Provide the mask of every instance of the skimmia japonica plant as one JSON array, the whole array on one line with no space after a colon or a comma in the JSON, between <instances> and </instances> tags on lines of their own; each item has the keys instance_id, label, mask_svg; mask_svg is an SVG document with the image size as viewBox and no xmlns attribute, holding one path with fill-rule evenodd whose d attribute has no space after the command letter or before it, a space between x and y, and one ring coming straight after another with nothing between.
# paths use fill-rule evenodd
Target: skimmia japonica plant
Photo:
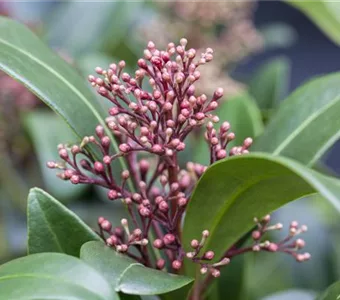
<instances>
[{"instance_id":1,"label":"skimmia japonica plant","mask_svg":"<svg viewBox=\"0 0 340 300\"><path fill-rule=\"evenodd\" d=\"M166 50L159 50L151 40L144 51L144 57L138 60L138 70L132 75L125 72L125 62L121 61L117 64L111 64L108 69L96 68L97 76L89 75L89 81L99 94L112 103L106 123L118 143L119 152L114 150L103 126L99 125L95 128L95 135L84 137L80 145L58 145L61 162L48 162L47 167L62 170L57 176L74 184L92 184L106 188L108 200L121 201L126 205L130 221L126 218L121 220L121 227L113 227L110 221L100 216L98 220L98 234L109 247L134 259L148 267L176 272L182 268L185 259L199 265L201 274L209 273L212 277L220 277L220 267L227 265L234 256L250 251L284 252L291 255L299 262L310 259L310 253L299 253L306 243L301 239L294 239L298 235L307 230L306 226L299 227L296 221L292 222L287 237L279 242L271 242L264 236L267 231L282 229L282 224L269 225L270 215L254 220L257 227L252 233L253 245L243 248L233 246L226 250L222 257L215 257L214 249L202 250L209 235L209 228L204 229L201 236L193 236L190 243L191 251L186 251L181 238L181 224L194 187L207 168L199 163L189 162L182 168L178 162L178 155L185 150L187 137L202 127L204 136L210 150L210 164L230 156L247 155L253 138L247 137L241 145L228 149L228 144L235 139L235 134L231 131L232 125L227 122L221 122L215 111L223 97L223 88L217 88L213 95L197 94L195 86L199 85L200 77L204 75L204 65L213 60L213 50L208 47L204 53L197 54L195 49L187 49L187 40L183 38L177 46L170 42ZM127 168L121 172L120 178L115 178L111 163L121 157L125 160ZM163 257L154 262L150 259L152 247L165 253ZM90 144L97 147L101 156L96 159L85 146ZM128 188L127 180L133 181L133 189ZM152 238L151 231L155 232L156 238Z\"/></svg>"},{"instance_id":2,"label":"skimmia japonica plant","mask_svg":"<svg viewBox=\"0 0 340 300\"><path fill-rule=\"evenodd\" d=\"M162 299L225 299L225 292L220 292L221 285L230 290L236 287L234 279L241 280L245 262L239 259L251 253L258 258L258 252L268 255L284 255L298 267L298 262L307 262L312 256L304 250L305 242L301 237L308 227L293 220L286 228L269 214L289 202L305 197L309 202L316 194L339 210L340 185L338 180L322 174L313 167L338 137L338 118L340 106L340 74L335 73L312 80L295 91L277 108L269 100L263 107L247 95L236 100L226 98L222 87L216 87L215 91L204 94L200 82L205 76L205 65L222 53L215 53L209 48L201 52L188 47L187 39L181 39L178 46L171 42L165 50L159 50L153 42L149 42L134 74L129 74L124 60L105 69L99 67L87 78L100 97L110 105L107 113L88 89L83 80L68 64L49 50L36 36L23 26L7 18L0 18L0 69L23 83L64 119L79 139L77 144L59 144L58 149L60 159L46 163L49 168L56 169L58 177L78 187L95 186L105 190L105 199L109 206L105 213L89 212L97 227L90 228L73 212L40 188L33 188L29 193L27 206L28 243L28 256L16 259L0 266L0 299L54 299L111 300L124 299L128 295L157 295ZM260 107L265 111L269 108L275 112L264 129ZM117 220L108 213L123 207L125 215ZM331 295L340 289L335 283L325 295ZM232 300L246 299L240 294ZM242 284L238 288L247 290Z\"/></svg>"}]
</instances>

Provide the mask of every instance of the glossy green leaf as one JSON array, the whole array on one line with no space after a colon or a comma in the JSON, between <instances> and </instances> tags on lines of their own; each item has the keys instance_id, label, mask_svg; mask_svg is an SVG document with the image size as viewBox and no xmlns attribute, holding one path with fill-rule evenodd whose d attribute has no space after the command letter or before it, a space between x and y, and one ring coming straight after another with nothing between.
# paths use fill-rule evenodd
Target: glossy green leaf
<instances>
[{"instance_id":1,"label":"glossy green leaf","mask_svg":"<svg viewBox=\"0 0 340 300\"><path fill-rule=\"evenodd\" d=\"M24 26L12 20L2 17L0 18L0 68L11 76L25 85L55 111L62 116L74 131L78 134L79 138L93 133L95 124L103 122L104 112L100 107L87 87L84 80L64 61L60 57L55 54L44 44L28 29Z\"/></svg>"},{"instance_id":2,"label":"glossy green leaf","mask_svg":"<svg viewBox=\"0 0 340 300\"><path fill-rule=\"evenodd\" d=\"M299 10L311 19L330 39L334 42L339 45L340 43L340 3L336 1L319 0L317 1L303 1L285 0L285 1Z\"/></svg>"},{"instance_id":3,"label":"glossy green leaf","mask_svg":"<svg viewBox=\"0 0 340 300\"><path fill-rule=\"evenodd\" d=\"M217 162L206 171L197 184L188 207L184 222L183 237L183 244L188 250L191 239L199 239L202 231L206 229L210 231L210 235L204 248L213 250L218 258L254 226L253 217L261 217L275 210L289 202L310 194L318 193L329 200L336 208L340 210L340 181L333 178L327 177L307 168L296 162L286 158L259 153L240 156L233 157Z\"/></svg>"},{"instance_id":4,"label":"glossy green leaf","mask_svg":"<svg viewBox=\"0 0 340 300\"><path fill-rule=\"evenodd\" d=\"M260 135L263 130L263 124L261 114L252 97L246 93L241 95L232 97L226 101L222 102L216 113L222 122L227 120L231 125L231 130L235 133L236 137L235 140L230 143L228 147L230 148L236 145L242 145L245 138L250 137L254 138ZM209 164L210 154L208 145L202 133L198 142L194 141L193 149L195 157L194 161L204 164Z\"/></svg>"},{"instance_id":5,"label":"glossy green leaf","mask_svg":"<svg viewBox=\"0 0 340 300\"><path fill-rule=\"evenodd\" d=\"M106 128L104 119L107 115L102 107L85 84L85 80L80 77L75 70L70 67L67 63L49 49L39 38L23 25L5 17L0 17L0 69L22 83L35 94L58 114L62 117L80 139L88 135L92 135L97 124L101 124ZM107 134L111 139L116 152L118 148L110 131L107 128ZM121 166L126 169L124 160L120 159Z\"/></svg>"},{"instance_id":6,"label":"glossy green leaf","mask_svg":"<svg viewBox=\"0 0 340 300\"><path fill-rule=\"evenodd\" d=\"M133 260L114 251L100 242L87 242L81 249L80 258L103 274L111 284L117 292L122 292L127 294L142 295L152 295L166 293L180 288L188 284L194 280L188 277L171 274L147 268Z\"/></svg>"},{"instance_id":7,"label":"glossy green leaf","mask_svg":"<svg viewBox=\"0 0 340 300\"><path fill-rule=\"evenodd\" d=\"M306 165L314 165L320 158L338 139L340 135L340 73L334 73L329 75L320 77L312 80L299 88L286 99L279 108L277 112L272 118L262 135L256 140L252 150L255 151L268 152L277 155L286 156L294 159Z\"/></svg>"},{"instance_id":8,"label":"glossy green leaf","mask_svg":"<svg viewBox=\"0 0 340 300\"><path fill-rule=\"evenodd\" d=\"M279 103L287 94L289 86L291 67L290 62L287 57L277 57L270 60L263 65L253 74L251 79L249 83L249 93L254 97L260 108L262 110L268 111L276 107Z\"/></svg>"},{"instance_id":9,"label":"glossy green leaf","mask_svg":"<svg viewBox=\"0 0 340 300\"><path fill-rule=\"evenodd\" d=\"M321 295L316 298L316 300L336 300L340 299L340 281L333 283L330 287L325 290Z\"/></svg>"},{"instance_id":10,"label":"glossy green leaf","mask_svg":"<svg viewBox=\"0 0 340 300\"><path fill-rule=\"evenodd\" d=\"M66 124L56 115L51 112L35 111L28 114L25 119L25 124L34 146L36 155L37 154L41 172L46 190L57 198L64 202L69 201L79 196L88 186L84 185L73 185L64 181L57 177L54 171L52 171L46 167L46 162L52 160L58 160L60 159L56 150L59 143L64 143L71 144L77 142L77 138Z\"/></svg>"},{"instance_id":11,"label":"glossy green leaf","mask_svg":"<svg viewBox=\"0 0 340 300\"><path fill-rule=\"evenodd\" d=\"M18 300L41 299L105 300L119 300L118 296L113 290L104 277L98 272L80 260L71 256L57 253L39 253L16 259L0 266L0 300L6 300L13 299Z\"/></svg>"},{"instance_id":12,"label":"glossy green leaf","mask_svg":"<svg viewBox=\"0 0 340 300\"><path fill-rule=\"evenodd\" d=\"M88 241L99 240L98 235L90 228L76 215L51 196L42 190L34 187L30 192L28 198L28 210L27 214L28 224L28 254L47 252L59 252L74 256L79 256L81 246Z\"/></svg>"}]
</instances>

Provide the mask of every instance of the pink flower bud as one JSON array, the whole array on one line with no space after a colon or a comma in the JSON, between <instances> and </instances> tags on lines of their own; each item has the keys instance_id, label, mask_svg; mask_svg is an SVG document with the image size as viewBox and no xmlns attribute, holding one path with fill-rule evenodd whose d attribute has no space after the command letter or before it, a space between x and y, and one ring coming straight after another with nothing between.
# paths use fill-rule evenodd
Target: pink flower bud
<instances>
[{"instance_id":1,"label":"pink flower bud","mask_svg":"<svg viewBox=\"0 0 340 300\"><path fill-rule=\"evenodd\" d=\"M160 154L164 152L164 150L162 146L158 144L154 144L156 145L153 145L151 149L153 153Z\"/></svg>"},{"instance_id":2,"label":"pink flower bud","mask_svg":"<svg viewBox=\"0 0 340 300\"><path fill-rule=\"evenodd\" d=\"M202 233L202 235L205 239L206 238L209 236L209 231L208 230L204 230Z\"/></svg>"},{"instance_id":3,"label":"pink flower bud","mask_svg":"<svg viewBox=\"0 0 340 300\"><path fill-rule=\"evenodd\" d=\"M103 126L99 125L98 125L95 130L97 135L99 138L103 137L103 136L105 132Z\"/></svg>"},{"instance_id":4,"label":"pink flower bud","mask_svg":"<svg viewBox=\"0 0 340 300\"><path fill-rule=\"evenodd\" d=\"M253 143L253 139L249 137L245 139L243 143L243 145L245 148L249 148L252 144Z\"/></svg>"},{"instance_id":5,"label":"pink flower bud","mask_svg":"<svg viewBox=\"0 0 340 300\"><path fill-rule=\"evenodd\" d=\"M163 237L163 241L165 245L169 245L173 243L175 240L175 236L172 234L167 234Z\"/></svg>"},{"instance_id":6,"label":"pink flower bud","mask_svg":"<svg viewBox=\"0 0 340 300\"><path fill-rule=\"evenodd\" d=\"M222 149L217 152L216 156L218 159L222 159L226 157L227 155L226 150Z\"/></svg>"},{"instance_id":7,"label":"pink flower bud","mask_svg":"<svg viewBox=\"0 0 340 300\"><path fill-rule=\"evenodd\" d=\"M103 217L99 217L97 223L98 221L99 226L104 220L105 222L105 218Z\"/></svg>"},{"instance_id":8,"label":"pink flower bud","mask_svg":"<svg viewBox=\"0 0 340 300\"><path fill-rule=\"evenodd\" d=\"M121 174L122 179L127 180L130 176L130 174L128 170L124 170Z\"/></svg>"},{"instance_id":9,"label":"pink flower bud","mask_svg":"<svg viewBox=\"0 0 340 300\"><path fill-rule=\"evenodd\" d=\"M177 202L180 207L185 207L187 204L188 200L186 198L182 197L178 199L178 202Z\"/></svg>"},{"instance_id":10,"label":"pink flower bud","mask_svg":"<svg viewBox=\"0 0 340 300\"><path fill-rule=\"evenodd\" d=\"M182 267L182 262L178 260L174 260L172 263L172 265L173 269L178 270Z\"/></svg>"},{"instance_id":11,"label":"pink flower bud","mask_svg":"<svg viewBox=\"0 0 340 300\"><path fill-rule=\"evenodd\" d=\"M53 169L57 167L57 164L55 162L51 161L50 161L46 163L47 167L51 169Z\"/></svg>"},{"instance_id":12,"label":"pink flower bud","mask_svg":"<svg viewBox=\"0 0 340 300\"><path fill-rule=\"evenodd\" d=\"M277 244L273 243L270 243L268 247L268 250L272 252L276 252L278 249L279 248Z\"/></svg>"},{"instance_id":13,"label":"pink flower bud","mask_svg":"<svg viewBox=\"0 0 340 300\"><path fill-rule=\"evenodd\" d=\"M127 252L128 248L129 247L125 244L120 244L122 245L117 245L116 248L117 251L123 253Z\"/></svg>"},{"instance_id":14,"label":"pink flower bud","mask_svg":"<svg viewBox=\"0 0 340 300\"><path fill-rule=\"evenodd\" d=\"M114 200L118 198L118 194L116 190L109 190L107 194L107 195L110 200Z\"/></svg>"},{"instance_id":15,"label":"pink flower bud","mask_svg":"<svg viewBox=\"0 0 340 300\"><path fill-rule=\"evenodd\" d=\"M220 276L220 271L217 269L212 269L211 271L211 275L216 278Z\"/></svg>"},{"instance_id":16,"label":"pink flower bud","mask_svg":"<svg viewBox=\"0 0 340 300\"><path fill-rule=\"evenodd\" d=\"M205 114L201 112L197 113L196 112L195 116L198 121L199 119L199 121L204 119L205 118Z\"/></svg>"},{"instance_id":17,"label":"pink flower bud","mask_svg":"<svg viewBox=\"0 0 340 300\"><path fill-rule=\"evenodd\" d=\"M79 184L80 180L79 176L77 175L73 175L70 179L70 181L74 184Z\"/></svg>"},{"instance_id":18,"label":"pink flower bud","mask_svg":"<svg viewBox=\"0 0 340 300\"><path fill-rule=\"evenodd\" d=\"M159 249L163 248L164 244L162 240L160 239L155 239L153 243L153 246L158 249Z\"/></svg>"},{"instance_id":19,"label":"pink flower bud","mask_svg":"<svg viewBox=\"0 0 340 300\"><path fill-rule=\"evenodd\" d=\"M96 161L94 164L94 168L97 173L103 173L105 170L104 165L100 162Z\"/></svg>"},{"instance_id":20,"label":"pink flower bud","mask_svg":"<svg viewBox=\"0 0 340 300\"><path fill-rule=\"evenodd\" d=\"M214 98L217 99L221 98L223 95L223 91L224 93L223 88L219 88L215 91L214 96Z\"/></svg>"},{"instance_id":21,"label":"pink flower bud","mask_svg":"<svg viewBox=\"0 0 340 300\"><path fill-rule=\"evenodd\" d=\"M103 157L103 162L108 165L111 163L111 157L107 155Z\"/></svg>"},{"instance_id":22,"label":"pink flower bud","mask_svg":"<svg viewBox=\"0 0 340 300\"><path fill-rule=\"evenodd\" d=\"M194 239L190 242L192 243L190 244L193 249L197 249L198 248L200 244L198 240Z\"/></svg>"},{"instance_id":23,"label":"pink flower bud","mask_svg":"<svg viewBox=\"0 0 340 300\"><path fill-rule=\"evenodd\" d=\"M177 151L183 151L185 148L185 143L181 142L176 148Z\"/></svg>"},{"instance_id":24,"label":"pink flower bud","mask_svg":"<svg viewBox=\"0 0 340 300\"><path fill-rule=\"evenodd\" d=\"M139 166L140 170L142 173L146 173L149 169L150 165L148 161L144 159L143 159L139 162Z\"/></svg>"},{"instance_id":25,"label":"pink flower bud","mask_svg":"<svg viewBox=\"0 0 340 300\"><path fill-rule=\"evenodd\" d=\"M137 63L139 67L143 69L147 69L147 64L145 60L143 59L139 59Z\"/></svg>"},{"instance_id":26,"label":"pink flower bud","mask_svg":"<svg viewBox=\"0 0 340 300\"><path fill-rule=\"evenodd\" d=\"M119 147L120 151L124 153L125 153L129 152L131 148L128 144L124 143L122 144L120 144Z\"/></svg>"},{"instance_id":27,"label":"pink flower bud","mask_svg":"<svg viewBox=\"0 0 340 300\"><path fill-rule=\"evenodd\" d=\"M261 232L259 231L253 231L252 234L252 238L255 240L257 240L261 238Z\"/></svg>"},{"instance_id":28,"label":"pink flower bud","mask_svg":"<svg viewBox=\"0 0 340 300\"><path fill-rule=\"evenodd\" d=\"M139 212L141 216L145 217L149 217L151 215L151 211L147 208L143 206L143 207L139 209Z\"/></svg>"},{"instance_id":29,"label":"pink flower bud","mask_svg":"<svg viewBox=\"0 0 340 300\"><path fill-rule=\"evenodd\" d=\"M68 153L66 149L64 148L63 148L59 150L59 155L62 159L67 160L68 158Z\"/></svg>"},{"instance_id":30,"label":"pink flower bud","mask_svg":"<svg viewBox=\"0 0 340 300\"><path fill-rule=\"evenodd\" d=\"M158 259L156 265L157 269L161 270L162 269L164 268L165 264L165 260L163 259Z\"/></svg>"},{"instance_id":31,"label":"pink flower bud","mask_svg":"<svg viewBox=\"0 0 340 300\"><path fill-rule=\"evenodd\" d=\"M112 227L111 221L110 223L108 220L104 220L100 225L102 229L106 231L110 231Z\"/></svg>"},{"instance_id":32,"label":"pink flower bud","mask_svg":"<svg viewBox=\"0 0 340 300\"><path fill-rule=\"evenodd\" d=\"M169 207L166 201L163 201L159 203L158 206L159 210L163 212L167 212L169 208Z\"/></svg>"},{"instance_id":33,"label":"pink flower bud","mask_svg":"<svg viewBox=\"0 0 340 300\"><path fill-rule=\"evenodd\" d=\"M74 174L75 176L75 171L70 169L67 169L67 171L66 169L64 173L65 177L65 178L70 179Z\"/></svg>"},{"instance_id":34,"label":"pink flower bud","mask_svg":"<svg viewBox=\"0 0 340 300\"><path fill-rule=\"evenodd\" d=\"M204 259L208 260L212 260L213 259L215 254L214 253L213 251L207 251L204 255Z\"/></svg>"},{"instance_id":35,"label":"pink flower bud","mask_svg":"<svg viewBox=\"0 0 340 300\"><path fill-rule=\"evenodd\" d=\"M295 244L298 249L303 249L301 248L305 247L305 241L301 239L297 239L295 242Z\"/></svg>"},{"instance_id":36,"label":"pink flower bud","mask_svg":"<svg viewBox=\"0 0 340 300\"><path fill-rule=\"evenodd\" d=\"M157 110L157 106L156 102L152 101L151 100L148 104L148 108L152 111L156 111Z\"/></svg>"},{"instance_id":37,"label":"pink flower bud","mask_svg":"<svg viewBox=\"0 0 340 300\"><path fill-rule=\"evenodd\" d=\"M104 136L101 138L101 142L102 146L106 148L110 146L110 138L108 136Z\"/></svg>"},{"instance_id":38,"label":"pink flower bud","mask_svg":"<svg viewBox=\"0 0 340 300\"><path fill-rule=\"evenodd\" d=\"M165 111L169 111L172 110L172 104L170 102L166 102L163 106L163 108Z\"/></svg>"}]
</instances>

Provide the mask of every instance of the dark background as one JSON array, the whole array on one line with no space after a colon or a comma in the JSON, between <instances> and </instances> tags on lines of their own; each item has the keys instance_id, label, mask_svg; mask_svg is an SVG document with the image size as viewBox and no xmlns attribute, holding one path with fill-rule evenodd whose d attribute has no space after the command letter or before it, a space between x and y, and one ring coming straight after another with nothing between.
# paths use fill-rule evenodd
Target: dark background
<instances>
[{"instance_id":1,"label":"dark background","mask_svg":"<svg viewBox=\"0 0 340 300\"><path fill-rule=\"evenodd\" d=\"M251 57L237 68L236 75L240 72L244 74L248 72L252 72L266 60L271 57L279 55L286 55L291 61L292 70L290 86L291 91L307 80L315 76L335 72L340 70L340 48L336 45L326 36L304 15L296 9L280 1L259 1L255 16L255 25L260 28L271 23L283 22L290 25L297 32L297 37L293 44L286 48L276 48ZM340 172L340 162L338 158L338 152L340 149L340 144L338 141L333 148L325 157L326 164L339 174Z\"/></svg>"}]
</instances>

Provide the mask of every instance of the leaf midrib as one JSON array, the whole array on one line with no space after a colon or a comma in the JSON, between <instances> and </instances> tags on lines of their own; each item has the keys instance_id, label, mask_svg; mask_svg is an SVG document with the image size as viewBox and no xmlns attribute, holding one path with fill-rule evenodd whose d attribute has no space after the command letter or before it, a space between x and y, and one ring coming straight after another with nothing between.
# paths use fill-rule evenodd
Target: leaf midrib
<instances>
[{"instance_id":1,"label":"leaf midrib","mask_svg":"<svg viewBox=\"0 0 340 300\"><path fill-rule=\"evenodd\" d=\"M47 226L52 235L52 236L56 243L59 249L62 253L66 253L62 247L59 241L57 236L50 225L50 224L47 219L45 213L40 204L39 199L37 196L35 200L39 207L41 214L43 218L44 219Z\"/></svg>"},{"instance_id":2,"label":"leaf midrib","mask_svg":"<svg viewBox=\"0 0 340 300\"><path fill-rule=\"evenodd\" d=\"M44 68L56 77L72 90L88 107L92 112L94 115L103 126L104 123L101 117L94 108L88 100L74 85L70 84L68 80L65 79L65 78L52 68L47 65L42 61L37 58L26 51L16 47L16 46L0 38L0 42L1 42L11 48L20 53L21 53L29 58L36 63Z\"/></svg>"},{"instance_id":3,"label":"leaf midrib","mask_svg":"<svg viewBox=\"0 0 340 300\"><path fill-rule=\"evenodd\" d=\"M138 263L133 263L131 264L123 270L121 274L119 276L117 280L116 279L115 289L117 292L121 291L121 283L124 278L124 276L127 272L127 271L135 266L143 266L142 264Z\"/></svg>"},{"instance_id":4,"label":"leaf midrib","mask_svg":"<svg viewBox=\"0 0 340 300\"><path fill-rule=\"evenodd\" d=\"M287 138L280 144L277 147L272 153L274 155L279 155L290 143L295 138L312 122L340 100L340 96L336 97L326 105L312 114L299 125Z\"/></svg>"}]
</instances>

